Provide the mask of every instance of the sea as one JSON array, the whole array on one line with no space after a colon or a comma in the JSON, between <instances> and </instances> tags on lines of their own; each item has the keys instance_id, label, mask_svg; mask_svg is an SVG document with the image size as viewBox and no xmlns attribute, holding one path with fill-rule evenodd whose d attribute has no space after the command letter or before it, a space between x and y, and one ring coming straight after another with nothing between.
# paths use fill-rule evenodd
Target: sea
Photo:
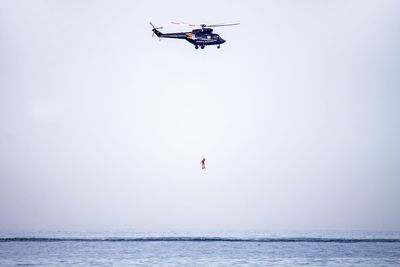
<instances>
[{"instance_id":1,"label":"sea","mask_svg":"<svg viewBox=\"0 0 400 267\"><path fill-rule=\"evenodd\" d=\"M264 232L260 231L250 232L167 232L158 233L125 231L127 232L104 232L100 233L66 232L0 233L0 266L342 266L400 266L400 232L372 232L354 231L350 232L328 231L295 232L291 231L273 232Z\"/></svg>"}]
</instances>

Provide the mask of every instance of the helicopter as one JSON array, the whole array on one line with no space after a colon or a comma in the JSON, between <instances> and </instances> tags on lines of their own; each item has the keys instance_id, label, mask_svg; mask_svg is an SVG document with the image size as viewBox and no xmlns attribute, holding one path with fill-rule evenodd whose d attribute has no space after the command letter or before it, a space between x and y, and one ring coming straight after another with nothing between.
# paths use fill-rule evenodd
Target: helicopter
<instances>
[{"instance_id":1,"label":"helicopter","mask_svg":"<svg viewBox=\"0 0 400 267\"><path fill-rule=\"evenodd\" d=\"M195 49L199 48L203 49L207 46L212 45L217 45L217 48L220 48L220 45L226 42L225 40L221 38L218 34L214 33L212 28L216 27L231 26L239 25L241 23L219 24L213 24L209 25L203 24L197 25L178 22L170 22L173 24L184 24L191 27L195 27L197 28L189 32L167 33L163 33L159 31L162 27L156 28L151 21L150 24L152 27L153 34L152 36L156 35L161 39L162 38L183 39L194 45Z\"/></svg>"}]
</instances>

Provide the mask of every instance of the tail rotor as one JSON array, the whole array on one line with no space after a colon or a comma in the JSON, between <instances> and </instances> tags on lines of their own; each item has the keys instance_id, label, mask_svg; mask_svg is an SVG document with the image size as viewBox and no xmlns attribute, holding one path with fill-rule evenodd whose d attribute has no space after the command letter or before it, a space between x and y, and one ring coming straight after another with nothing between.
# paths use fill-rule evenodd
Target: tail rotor
<instances>
[{"instance_id":1,"label":"tail rotor","mask_svg":"<svg viewBox=\"0 0 400 267\"><path fill-rule=\"evenodd\" d=\"M164 28L162 27L158 27L156 28L153 24L152 22L149 23L153 29L152 30L153 32L152 36L153 38L155 34L159 33L158 29L159 30Z\"/></svg>"}]
</instances>

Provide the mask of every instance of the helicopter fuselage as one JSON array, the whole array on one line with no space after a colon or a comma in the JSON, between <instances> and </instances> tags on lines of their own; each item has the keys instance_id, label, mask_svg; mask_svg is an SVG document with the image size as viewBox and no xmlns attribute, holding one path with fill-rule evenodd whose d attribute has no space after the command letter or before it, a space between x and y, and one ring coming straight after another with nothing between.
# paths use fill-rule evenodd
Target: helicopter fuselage
<instances>
[{"instance_id":1,"label":"helicopter fuselage","mask_svg":"<svg viewBox=\"0 0 400 267\"><path fill-rule=\"evenodd\" d=\"M168 33L162 33L156 29L153 29L153 32L160 38L161 38L184 39L195 46L197 50L200 46L202 49L206 46L213 45L218 45L219 49L220 45L226 42L225 40L221 38L218 34L213 33L213 29L209 28L203 28L201 29L197 29L193 30L190 32Z\"/></svg>"}]
</instances>

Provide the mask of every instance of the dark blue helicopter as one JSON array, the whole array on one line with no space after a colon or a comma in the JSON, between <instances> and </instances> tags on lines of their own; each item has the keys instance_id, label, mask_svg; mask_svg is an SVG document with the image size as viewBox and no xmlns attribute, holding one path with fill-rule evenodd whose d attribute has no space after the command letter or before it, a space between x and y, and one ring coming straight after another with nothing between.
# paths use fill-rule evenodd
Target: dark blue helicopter
<instances>
[{"instance_id":1,"label":"dark blue helicopter","mask_svg":"<svg viewBox=\"0 0 400 267\"><path fill-rule=\"evenodd\" d=\"M212 28L216 27L229 26L239 25L241 23L225 24L219 24L209 25L203 24L199 25L189 24L184 23L172 22L174 24L185 24L192 27L200 27L202 28L195 29L190 32L167 33L163 33L158 30L163 28L162 27L156 28L150 21L150 24L153 28L153 38L156 34L160 38L184 39L186 40L195 46L195 49L201 48L202 49L209 45L217 45L217 48L220 48L220 45L226 42L225 40L221 38L218 34L214 33Z\"/></svg>"}]
</instances>

